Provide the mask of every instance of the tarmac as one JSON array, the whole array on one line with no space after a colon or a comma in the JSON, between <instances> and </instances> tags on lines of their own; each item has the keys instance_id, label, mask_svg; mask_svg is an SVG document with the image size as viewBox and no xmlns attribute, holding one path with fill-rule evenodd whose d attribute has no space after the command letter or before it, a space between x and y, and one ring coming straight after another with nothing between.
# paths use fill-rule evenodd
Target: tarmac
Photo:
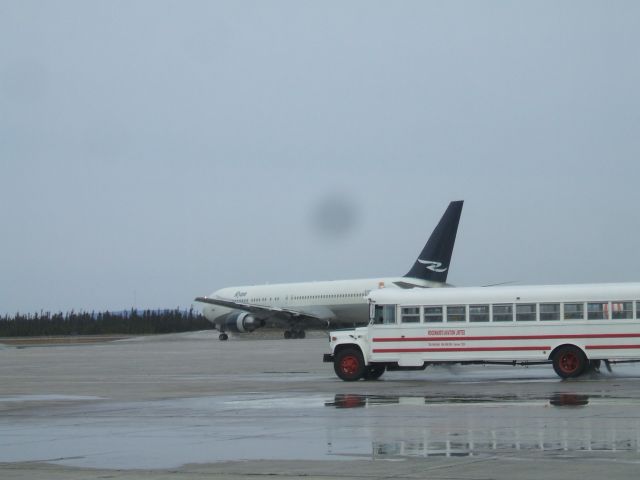
<instances>
[{"instance_id":1,"label":"tarmac","mask_svg":"<svg viewBox=\"0 0 640 480\"><path fill-rule=\"evenodd\" d=\"M640 461L640 364L614 365L613 372L594 372L574 380L560 380L549 365L531 367L481 366L430 367L419 372L387 372L377 381L342 382L321 358L329 347L325 332L311 332L305 340L285 340L271 332L232 337L228 342L217 341L217 332L207 331L72 344L52 342L0 346L0 478L5 479L245 479L263 476L312 479L409 478L448 479L619 479L637 478Z\"/></svg>"}]
</instances>

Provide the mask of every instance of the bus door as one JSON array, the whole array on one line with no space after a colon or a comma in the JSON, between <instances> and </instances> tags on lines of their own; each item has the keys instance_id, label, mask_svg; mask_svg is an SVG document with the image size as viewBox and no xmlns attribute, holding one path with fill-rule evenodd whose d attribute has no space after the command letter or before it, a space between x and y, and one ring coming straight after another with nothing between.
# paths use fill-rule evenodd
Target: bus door
<instances>
[{"instance_id":1,"label":"bus door","mask_svg":"<svg viewBox=\"0 0 640 480\"><path fill-rule=\"evenodd\" d=\"M387 338L393 337L398 335L398 328L396 310L397 312L397 305L393 304L389 305L382 305L371 303L370 308L371 308L370 315L371 320L369 325L367 342L368 340L369 355L372 355L375 347L374 339Z\"/></svg>"}]
</instances>

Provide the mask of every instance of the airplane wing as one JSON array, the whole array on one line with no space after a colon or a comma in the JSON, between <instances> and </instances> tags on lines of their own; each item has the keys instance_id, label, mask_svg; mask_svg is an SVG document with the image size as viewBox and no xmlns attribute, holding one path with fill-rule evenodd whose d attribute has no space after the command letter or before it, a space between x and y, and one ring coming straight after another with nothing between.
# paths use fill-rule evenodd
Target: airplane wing
<instances>
[{"instance_id":1,"label":"airplane wing","mask_svg":"<svg viewBox=\"0 0 640 480\"><path fill-rule=\"evenodd\" d=\"M242 303L215 298L203 297L198 297L194 300L202 303L206 303L249 312L255 314L261 317L275 317L282 320L306 321L307 320L316 322L326 327L331 319L330 317L309 312L300 311L279 307Z\"/></svg>"},{"instance_id":2,"label":"airplane wing","mask_svg":"<svg viewBox=\"0 0 640 480\"><path fill-rule=\"evenodd\" d=\"M401 281L392 282L400 288L404 289L423 288L427 288L427 287L413 283Z\"/></svg>"}]
</instances>

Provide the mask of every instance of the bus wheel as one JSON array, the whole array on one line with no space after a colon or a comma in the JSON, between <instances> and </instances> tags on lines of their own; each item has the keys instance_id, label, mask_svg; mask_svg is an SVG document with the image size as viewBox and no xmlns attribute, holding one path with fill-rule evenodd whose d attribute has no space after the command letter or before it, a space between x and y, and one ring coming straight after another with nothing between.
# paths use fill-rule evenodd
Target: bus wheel
<instances>
[{"instance_id":1,"label":"bus wheel","mask_svg":"<svg viewBox=\"0 0 640 480\"><path fill-rule=\"evenodd\" d=\"M582 351L578 348L573 346L565 346L559 348L553 356L553 367L558 376L565 378L576 377L582 374L586 369L588 362L586 357Z\"/></svg>"},{"instance_id":2,"label":"bus wheel","mask_svg":"<svg viewBox=\"0 0 640 480\"><path fill-rule=\"evenodd\" d=\"M365 371L364 360L362 354L359 349L353 348L345 348L335 355L334 364L334 369L337 376L345 381L356 381L363 377Z\"/></svg>"},{"instance_id":3,"label":"bus wheel","mask_svg":"<svg viewBox=\"0 0 640 480\"><path fill-rule=\"evenodd\" d=\"M385 371L385 367L383 366L368 366L365 370L363 376L364 380L376 380L380 378Z\"/></svg>"}]
</instances>

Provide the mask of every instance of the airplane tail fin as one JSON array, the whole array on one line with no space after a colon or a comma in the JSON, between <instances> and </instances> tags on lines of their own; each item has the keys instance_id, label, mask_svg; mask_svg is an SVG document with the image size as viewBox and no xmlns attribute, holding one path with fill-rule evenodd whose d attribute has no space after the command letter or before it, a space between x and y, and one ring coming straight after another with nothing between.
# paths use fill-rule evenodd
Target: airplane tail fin
<instances>
[{"instance_id":1,"label":"airplane tail fin","mask_svg":"<svg viewBox=\"0 0 640 480\"><path fill-rule=\"evenodd\" d=\"M421 253L409 272L403 276L406 277L417 278L430 281L439 282L446 282L451 258L463 205L463 201L453 201L449 205L436 227L429 238Z\"/></svg>"}]
</instances>

